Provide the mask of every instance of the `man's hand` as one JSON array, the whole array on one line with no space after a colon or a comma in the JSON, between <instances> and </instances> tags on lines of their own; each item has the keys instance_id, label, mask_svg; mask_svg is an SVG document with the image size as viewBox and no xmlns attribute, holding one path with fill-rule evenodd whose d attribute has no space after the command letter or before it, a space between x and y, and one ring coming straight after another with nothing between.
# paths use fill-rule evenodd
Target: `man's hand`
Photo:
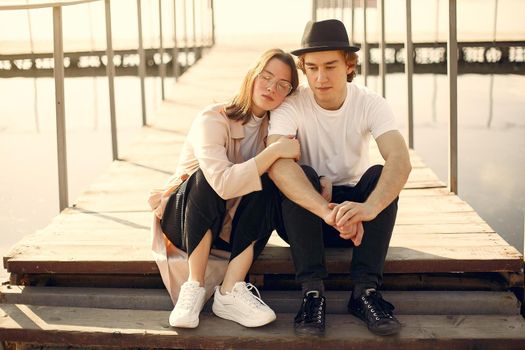
<instances>
[{"instance_id":1,"label":"man's hand","mask_svg":"<svg viewBox=\"0 0 525 350\"><path fill-rule=\"evenodd\" d=\"M329 203L329 208L332 209L331 213L323 218L326 224L334 227L340 233L340 237L346 240L351 239L355 246L359 246L362 240L364 232L364 228L361 221L354 223L345 222L341 225L337 225L337 214L339 211L340 207L345 207L341 205L349 202L345 202L340 204L333 203Z\"/></svg>"},{"instance_id":2,"label":"man's hand","mask_svg":"<svg viewBox=\"0 0 525 350\"><path fill-rule=\"evenodd\" d=\"M329 202L331 202L332 196L332 183L330 179L324 176L321 176L319 180L321 185L321 194L325 200L326 199Z\"/></svg>"},{"instance_id":3,"label":"man's hand","mask_svg":"<svg viewBox=\"0 0 525 350\"><path fill-rule=\"evenodd\" d=\"M331 209L335 212L333 217L336 226L342 226L340 227L349 226L364 221L370 221L374 219L379 213L373 206L366 202L364 203L353 202L349 201L346 201L339 204L329 205L334 208Z\"/></svg>"},{"instance_id":4,"label":"man's hand","mask_svg":"<svg viewBox=\"0 0 525 350\"><path fill-rule=\"evenodd\" d=\"M346 240L351 239L353 242L356 247L361 244L364 233L364 228L362 222L358 222L357 224L353 224L349 226L349 230L344 232L344 228L340 230L340 237Z\"/></svg>"}]
</instances>

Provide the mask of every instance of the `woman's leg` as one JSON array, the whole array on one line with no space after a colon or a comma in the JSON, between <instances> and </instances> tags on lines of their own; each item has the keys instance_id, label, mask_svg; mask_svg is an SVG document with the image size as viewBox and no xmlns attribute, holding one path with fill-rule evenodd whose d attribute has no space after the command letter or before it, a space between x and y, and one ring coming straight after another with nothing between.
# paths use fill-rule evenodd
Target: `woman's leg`
<instances>
[{"instance_id":1,"label":"woman's leg","mask_svg":"<svg viewBox=\"0 0 525 350\"><path fill-rule=\"evenodd\" d=\"M225 201L219 197L207 182L201 170L199 170L188 179L184 187L177 192L172 205L168 201L166 221L163 229L170 241L181 248L187 251L188 255L189 274L188 281L183 284L180 289L177 302L169 318L170 325L175 327L194 328L198 326L200 312L206 300L205 296L204 281L207 263L213 238L219 232L225 212Z\"/></svg>"},{"instance_id":2,"label":"woman's leg","mask_svg":"<svg viewBox=\"0 0 525 350\"><path fill-rule=\"evenodd\" d=\"M272 322L276 317L275 312L262 301L256 287L243 281L254 259L261 251L275 227L278 198L278 191L267 175L261 176L262 190L243 196L232 222L232 234L231 238L232 252L225 278L221 287L217 287L214 295L213 312L218 316L225 319L232 320L247 327L257 327Z\"/></svg>"},{"instance_id":3,"label":"woman's leg","mask_svg":"<svg viewBox=\"0 0 525 350\"><path fill-rule=\"evenodd\" d=\"M212 234L211 230L207 230L204 236L188 258L189 270L189 274L188 281L192 281L199 282L199 284L202 288L204 285L204 281L207 263L212 243Z\"/></svg>"},{"instance_id":4,"label":"woman's leg","mask_svg":"<svg viewBox=\"0 0 525 350\"><path fill-rule=\"evenodd\" d=\"M254 243L252 243L240 254L235 257L229 264L222 284L219 291L223 294L232 290L236 282L243 281L249 270L253 261L254 255Z\"/></svg>"}]
</instances>

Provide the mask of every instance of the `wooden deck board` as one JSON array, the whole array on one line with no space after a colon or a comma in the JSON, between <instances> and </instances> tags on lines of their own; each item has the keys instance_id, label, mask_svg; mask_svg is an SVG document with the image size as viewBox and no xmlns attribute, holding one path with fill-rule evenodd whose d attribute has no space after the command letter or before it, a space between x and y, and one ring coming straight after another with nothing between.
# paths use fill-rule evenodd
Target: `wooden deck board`
<instances>
[{"instance_id":1,"label":"wooden deck board","mask_svg":"<svg viewBox=\"0 0 525 350\"><path fill-rule=\"evenodd\" d=\"M150 310L159 310L170 311L174 307L166 289L110 288L36 287L11 286L0 286L1 303L12 304L43 305L50 306ZM477 291L382 291L383 297L395 305L395 315L519 315L519 305L515 295L511 292ZM291 291L278 291L260 290L262 298L276 313L294 313L299 309L302 298L301 292L297 290ZM328 301L327 306L327 314L346 314L349 291L326 291L325 295ZM205 306L205 312L211 312L211 299Z\"/></svg>"},{"instance_id":2,"label":"wooden deck board","mask_svg":"<svg viewBox=\"0 0 525 350\"><path fill-rule=\"evenodd\" d=\"M399 319L404 325L399 335L395 337L378 337L371 334L360 321L349 315L327 315L327 329L325 337L307 337L294 335L292 326L293 314L278 314L278 320L264 327L249 329L211 315L202 315L198 329L173 329L167 325L169 311L125 310L3 304L0 308L0 340L83 346L110 346L129 347L166 348L213 348L266 349L270 347L278 349L331 348L375 349L401 348L406 349L424 349L475 348L508 349L522 348L525 337L525 320L520 316L484 315L456 315L452 316L416 315L400 315Z\"/></svg>"},{"instance_id":3,"label":"wooden deck board","mask_svg":"<svg viewBox=\"0 0 525 350\"><path fill-rule=\"evenodd\" d=\"M53 220L47 227L23 239L4 259L4 264L11 273L93 273L158 274L150 252L149 226L151 222L151 215L146 201L150 190L161 186L174 170L187 132L195 115L209 103L229 98L236 89L246 68L264 50L259 47L242 45L242 49L229 46L217 46L181 78L167 100L150 119L153 125L142 129L133 145L116 161L67 209ZM458 197L449 193L443 184L413 149L410 153L413 169L406 187L400 194L398 218L384 271L395 273L512 271L519 272L524 264L522 255L498 236L490 226L482 220L472 207ZM268 247L251 270L255 273L289 273L293 269L288 249L278 247ZM330 249L327 254L328 265L331 272L344 273L348 271L351 252L347 250ZM377 163L382 163L376 144L371 144L371 161Z\"/></svg>"}]
</instances>

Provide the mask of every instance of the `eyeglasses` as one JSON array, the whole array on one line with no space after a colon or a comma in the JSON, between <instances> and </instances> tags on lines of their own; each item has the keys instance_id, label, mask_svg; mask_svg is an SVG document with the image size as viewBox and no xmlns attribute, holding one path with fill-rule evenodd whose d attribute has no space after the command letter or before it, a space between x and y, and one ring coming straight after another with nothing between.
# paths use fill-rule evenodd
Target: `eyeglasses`
<instances>
[{"instance_id":1,"label":"eyeglasses","mask_svg":"<svg viewBox=\"0 0 525 350\"><path fill-rule=\"evenodd\" d=\"M268 88L275 84L276 88L276 91L280 94L285 96L289 94L290 93L292 89L292 84L285 80L279 80L275 79L272 75L264 72L262 72L257 75L257 77L263 84L265 88Z\"/></svg>"}]
</instances>

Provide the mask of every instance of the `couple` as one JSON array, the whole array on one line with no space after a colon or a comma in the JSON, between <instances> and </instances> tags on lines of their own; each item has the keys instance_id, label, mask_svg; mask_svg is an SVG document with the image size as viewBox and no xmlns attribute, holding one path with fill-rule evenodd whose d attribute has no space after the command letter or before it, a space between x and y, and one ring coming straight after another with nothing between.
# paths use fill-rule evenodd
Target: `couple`
<instances>
[{"instance_id":1,"label":"couple","mask_svg":"<svg viewBox=\"0 0 525 350\"><path fill-rule=\"evenodd\" d=\"M187 254L188 271L169 319L171 327L198 327L200 312L206 301L206 279L225 277L213 292L213 312L218 316L248 327L262 326L276 319L275 313L262 299L254 286L244 281L252 262L261 252L274 229L290 246L298 280L301 284L304 297L294 322L296 333L323 335L325 328L325 301L323 279L328 275L325 265L324 246L354 247L351 274L354 287L348 303L348 311L362 320L373 333L381 335L395 334L400 330L400 324L391 311L395 308L376 291L382 281L383 267L397 212L397 197L406 182L411 168L406 144L396 127L392 112L384 99L376 94L351 82L355 74L358 48L350 45L344 24L336 19L307 23L300 48L291 53L298 57L298 66L306 76L309 86L298 86L298 74L293 57L279 49L267 50L247 73L237 95L228 103L209 106L194 121L182 151L177 170L163 190L150 200L168 249L179 249ZM230 251L229 260L223 275L210 273L211 249ZM368 144L371 134L375 138L386 165L368 167Z\"/></svg>"}]
</instances>

